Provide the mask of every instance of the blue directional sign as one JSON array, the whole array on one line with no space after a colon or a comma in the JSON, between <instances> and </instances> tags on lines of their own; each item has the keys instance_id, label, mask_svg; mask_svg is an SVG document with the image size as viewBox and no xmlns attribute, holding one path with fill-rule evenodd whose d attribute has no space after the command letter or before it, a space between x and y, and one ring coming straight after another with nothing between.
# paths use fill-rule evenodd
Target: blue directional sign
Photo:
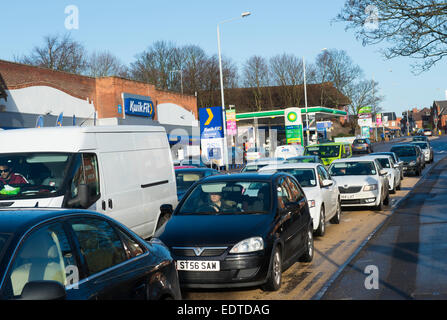
<instances>
[{"instance_id":1,"label":"blue directional sign","mask_svg":"<svg viewBox=\"0 0 447 320\"><path fill-rule=\"evenodd\" d=\"M223 120L222 107L208 107L199 109L200 130L202 139L207 139L224 138L224 124Z\"/></svg>"}]
</instances>

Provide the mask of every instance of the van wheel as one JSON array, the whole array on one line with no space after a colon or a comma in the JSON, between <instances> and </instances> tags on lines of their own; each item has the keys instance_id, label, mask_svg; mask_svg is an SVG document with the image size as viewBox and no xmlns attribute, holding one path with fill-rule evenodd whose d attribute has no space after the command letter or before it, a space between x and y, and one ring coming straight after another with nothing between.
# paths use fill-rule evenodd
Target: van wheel
<instances>
[{"instance_id":1,"label":"van wheel","mask_svg":"<svg viewBox=\"0 0 447 320\"><path fill-rule=\"evenodd\" d=\"M261 287L265 291L277 291L281 287L282 277L282 263L280 249L277 245L274 250L274 251L269 272L267 282Z\"/></svg>"}]
</instances>

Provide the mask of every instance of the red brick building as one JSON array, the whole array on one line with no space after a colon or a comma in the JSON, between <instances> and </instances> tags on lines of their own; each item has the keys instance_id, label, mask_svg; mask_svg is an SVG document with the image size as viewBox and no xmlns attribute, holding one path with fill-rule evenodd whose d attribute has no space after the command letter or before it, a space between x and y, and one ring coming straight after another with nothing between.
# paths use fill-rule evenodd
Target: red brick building
<instances>
[{"instance_id":1,"label":"red brick building","mask_svg":"<svg viewBox=\"0 0 447 320\"><path fill-rule=\"evenodd\" d=\"M0 127L11 128L34 127L37 116L42 115L45 120L45 126L53 126L55 118L63 111L64 117L64 125L71 123L73 117L80 121L105 118L136 118L136 115L123 115L121 111L124 104L123 99L123 94L142 96L152 101L154 111L150 121L157 121L161 124L184 126L198 126L197 97L168 91L161 90L150 84L116 77L95 78L0 60Z\"/></svg>"}]
</instances>

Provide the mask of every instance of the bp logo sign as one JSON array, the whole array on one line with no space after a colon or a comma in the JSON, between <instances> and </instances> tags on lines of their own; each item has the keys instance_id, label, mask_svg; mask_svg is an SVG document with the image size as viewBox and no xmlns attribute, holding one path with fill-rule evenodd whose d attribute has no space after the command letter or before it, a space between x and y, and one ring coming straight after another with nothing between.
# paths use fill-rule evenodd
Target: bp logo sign
<instances>
[{"instance_id":1,"label":"bp logo sign","mask_svg":"<svg viewBox=\"0 0 447 320\"><path fill-rule=\"evenodd\" d=\"M295 125L300 125L302 124L301 115L301 109L299 108L287 108L289 109L285 109L285 124L286 126Z\"/></svg>"},{"instance_id":2,"label":"bp logo sign","mask_svg":"<svg viewBox=\"0 0 447 320\"><path fill-rule=\"evenodd\" d=\"M290 122L295 122L297 119L297 115L296 113L292 111L293 112L288 113L287 118Z\"/></svg>"}]
</instances>

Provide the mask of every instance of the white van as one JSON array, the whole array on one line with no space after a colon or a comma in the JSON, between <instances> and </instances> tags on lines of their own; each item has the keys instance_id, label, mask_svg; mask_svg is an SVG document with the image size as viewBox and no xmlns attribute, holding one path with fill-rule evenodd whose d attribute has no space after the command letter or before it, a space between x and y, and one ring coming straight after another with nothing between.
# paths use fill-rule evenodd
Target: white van
<instances>
[{"instance_id":1,"label":"white van","mask_svg":"<svg viewBox=\"0 0 447 320\"><path fill-rule=\"evenodd\" d=\"M6 208L21 207L51 207L91 209L109 216L119 221L144 238L152 237L159 221L165 221L164 215L168 215L177 204L176 183L172 159L165 128L157 126L95 126L93 127L61 127L3 130L0 134L0 207ZM16 184L6 181L3 177L7 176L3 169L11 170L10 174L22 175L28 183Z\"/></svg>"},{"instance_id":2,"label":"white van","mask_svg":"<svg viewBox=\"0 0 447 320\"><path fill-rule=\"evenodd\" d=\"M288 145L278 146L275 151L275 157L278 158L288 159L288 158L300 156L304 155L304 149L305 148L300 145L295 145L292 144Z\"/></svg>"}]
</instances>

